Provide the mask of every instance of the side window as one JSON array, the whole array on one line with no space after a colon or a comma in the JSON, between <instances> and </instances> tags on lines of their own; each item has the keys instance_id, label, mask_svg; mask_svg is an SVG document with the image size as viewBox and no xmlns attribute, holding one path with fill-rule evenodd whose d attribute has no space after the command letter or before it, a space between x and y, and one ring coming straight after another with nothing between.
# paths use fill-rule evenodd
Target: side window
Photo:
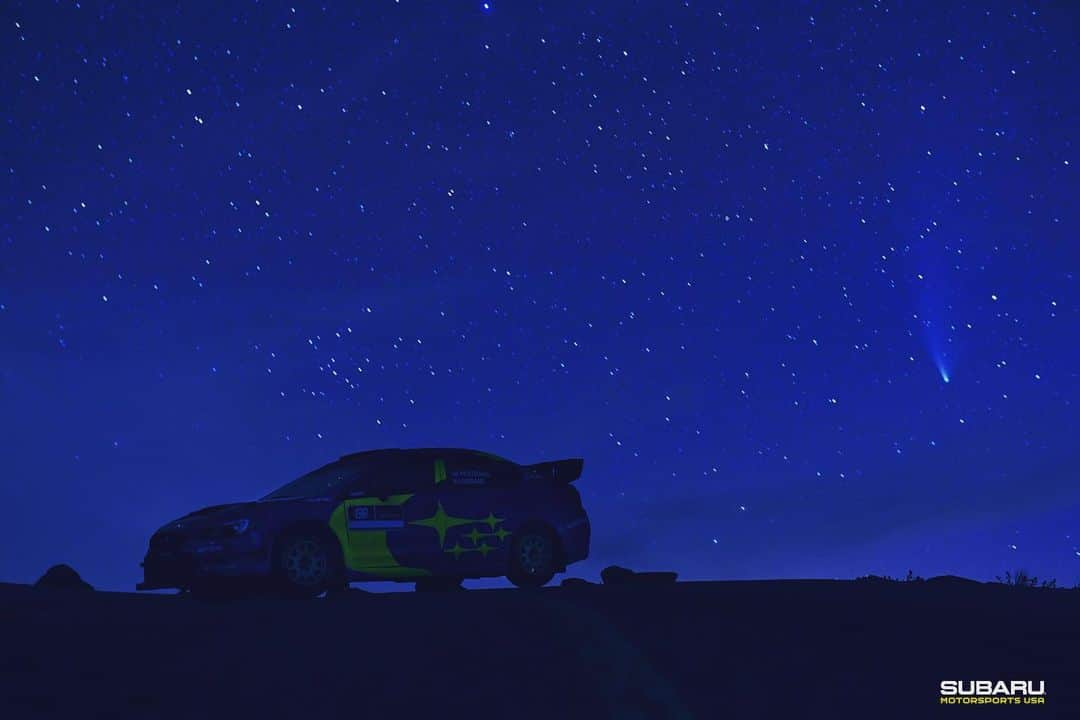
<instances>
[{"instance_id":1,"label":"side window","mask_svg":"<svg viewBox=\"0 0 1080 720\"><path fill-rule=\"evenodd\" d=\"M347 492L351 495L366 495L371 493L374 488L373 480L376 476L370 463L365 463L364 465L357 467L353 477L350 480L347 487Z\"/></svg>"},{"instance_id":2,"label":"side window","mask_svg":"<svg viewBox=\"0 0 1080 720\"><path fill-rule=\"evenodd\" d=\"M433 478L430 463L419 457L405 454L390 458L384 463L380 463L375 484L384 494L392 494L415 493L430 489L433 485Z\"/></svg>"},{"instance_id":3,"label":"side window","mask_svg":"<svg viewBox=\"0 0 1080 720\"><path fill-rule=\"evenodd\" d=\"M383 496L412 493L432 488L433 481L430 462L425 462L418 458L402 455L383 458L366 464L357 481L353 482L353 492L357 494Z\"/></svg>"}]
</instances>

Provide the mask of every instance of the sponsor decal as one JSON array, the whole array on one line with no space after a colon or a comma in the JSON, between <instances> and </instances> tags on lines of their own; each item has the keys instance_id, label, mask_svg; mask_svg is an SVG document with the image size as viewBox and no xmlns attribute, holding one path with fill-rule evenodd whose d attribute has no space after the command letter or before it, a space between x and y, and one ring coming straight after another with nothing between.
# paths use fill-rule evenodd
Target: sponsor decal
<instances>
[{"instance_id":1,"label":"sponsor decal","mask_svg":"<svg viewBox=\"0 0 1080 720\"><path fill-rule=\"evenodd\" d=\"M490 472L479 470L459 470L451 473L452 482L456 485L484 485L488 483L492 477Z\"/></svg>"},{"instance_id":2,"label":"sponsor decal","mask_svg":"<svg viewBox=\"0 0 1080 720\"><path fill-rule=\"evenodd\" d=\"M349 530L381 530L404 527L402 508L398 506L370 506L358 505L351 507L349 513L348 526Z\"/></svg>"}]
</instances>

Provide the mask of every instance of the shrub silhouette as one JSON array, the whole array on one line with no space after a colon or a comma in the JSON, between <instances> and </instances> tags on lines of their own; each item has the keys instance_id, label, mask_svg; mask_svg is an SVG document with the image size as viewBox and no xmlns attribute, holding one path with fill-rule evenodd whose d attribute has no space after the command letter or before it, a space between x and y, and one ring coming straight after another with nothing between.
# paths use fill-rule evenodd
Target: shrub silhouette
<instances>
[{"instance_id":1,"label":"shrub silhouette","mask_svg":"<svg viewBox=\"0 0 1080 720\"><path fill-rule=\"evenodd\" d=\"M923 577L916 575L909 569L906 576L902 578L898 578L886 575L882 576L871 574L864 576L857 577L856 580L863 581L892 582L921 582L925 580Z\"/></svg>"},{"instance_id":2,"label":"shrub silhouette","mask_svg":"<svg viewBox=\"0 0 1080 720\"><path fill-rule=\"evenodd\" d=\"M996 576L996 582L1012 587L1041 588L1053 589L1057 587L1056 579L1043 580L1041 583L1037 577L1028 573L1024 569L1019 569L1012 573L1006 569L1004 576Z\"/></svg>"}]
</instances>

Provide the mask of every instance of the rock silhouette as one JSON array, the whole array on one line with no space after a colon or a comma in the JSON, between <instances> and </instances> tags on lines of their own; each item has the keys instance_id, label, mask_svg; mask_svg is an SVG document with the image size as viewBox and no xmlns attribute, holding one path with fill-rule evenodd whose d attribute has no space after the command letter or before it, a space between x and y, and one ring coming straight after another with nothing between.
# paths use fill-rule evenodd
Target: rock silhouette
<instances>
[{"instance_id":1,"label":"rock silhouette","mask_svg":"<svg viewBox=\"0 0 1080 720\"><path fill-rule=\"evenodd\" d=\"M35 582L34 587L41 588L72 590L94 590L92 586L81 578L79 574L67 564L59 564L51 567Z\"/></svg>"}]
</instances>

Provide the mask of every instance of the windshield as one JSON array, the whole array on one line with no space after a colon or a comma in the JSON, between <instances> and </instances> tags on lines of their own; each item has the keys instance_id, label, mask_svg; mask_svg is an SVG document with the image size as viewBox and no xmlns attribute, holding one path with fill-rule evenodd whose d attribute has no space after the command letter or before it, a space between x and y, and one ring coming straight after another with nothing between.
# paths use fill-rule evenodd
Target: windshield
<instances>
[{"instance_id":1,"label":"windshield","mask_svg":"<svg viewBox=\"0 0 1080 720\"><path fill-rule=\"evenodd\" d=\"M260 499L269 500L299 497L315 497L334 496L340 493L348 483L357 477L360 469L357 464L337 461L306 474L286 484Z\"/></svg>"}]
</instances>

